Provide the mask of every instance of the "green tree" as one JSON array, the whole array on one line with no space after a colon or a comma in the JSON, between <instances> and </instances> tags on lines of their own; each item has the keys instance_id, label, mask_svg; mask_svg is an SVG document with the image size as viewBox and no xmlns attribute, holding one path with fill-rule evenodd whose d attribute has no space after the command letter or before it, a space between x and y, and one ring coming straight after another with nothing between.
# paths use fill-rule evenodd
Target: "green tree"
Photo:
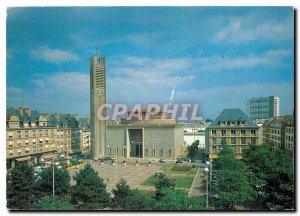
<instances>
[{"instance_id":1,"label":"green tree","mask_svg":"<svg viewBox=\"0 0 300 216\"><path fill-rule=\"evenodd\" d=\"M32 186L35 180L35 178L33 172L33 167L27 164L23 163L18 165L14 168L7 175L7 188L6 186L7 194L7 207L11 209L20 209L18 210L33 209L35 206L35 202L34 191Z\"/></svg>"},{"instance_id":2,"label":"green tree","mask_svg":"<svg viewBox=\"0 0 300 216\"><path fill-rule=\"evenodd\" d=\"M135 189L131 189L124 179L122 179L116 184L116 188L112 191L114 195L113 200L112 198L112 203L111 207L115 209L134 210L150 210L154 204L154 200L145 196Z\"/></svg>"},{"instance_id":3,"label":"green tree","mask_svg":"<svg viewBox=\"0 0 300 216\"><path fill-rule=\"evenodd\" d=\"M42 210L74 210L74 208L71 203L67 200L61 199L59 197L55 196L49 196L51 197L46 197L41 200L38 204L38 208Z\"/></svg>"},{"instance_id":4,"label":"green tree","mask_svg":"<svg viewBox=\"0 0 300 216\"><path fill-rule=\"evenodd\" d=\"M218 165L218 169L217 175L218 183L216 187L216 192L220 198L217 202L218 205L227 208L235 208L235 205L243 205L253 199L253 193L252 188L247 177L247 171L245 166L243 162L239 160L235 159L235 155L228 145L224 145L221 151L217 160Z\"/></svg>"},{"instance_id":5,"label":"green tree","mask_svg":"<svg viewBox=\"0 0 300 216\"><path fill-rule=\"evenodd\" d=\"M204 200L203 197L192 197L194 198L189 197L186 191L179 189L173 190L169 188L163 188L161 191L163 195L163 196L159 202L156 202L154 209L159 210L204 210L206 209L203 204L204 204Z\"/></svg>"},{"instance_id":6,"label":"green tree","mask_svg":"<svg viewBox=\"0 0 300 216\"><path fill-rule=\"evenodd\" d=\"M243 159L246 165L251 173L252 181L252 186L256 193L256 199L253 205L257 206L261 209L265 209L271 207L274 209L285 209L283 208L294 209L294 158L285 151L281 150L272 151L268 146L264 145L257 146L255 145L250 145L248 149L244 151L243 155Z\"/></svg>"},{"instance_id":7,"label":"green tree","mask_svg":"<svg viewBox=\"0 0 300 216\"><path fill-rule=\"evenodd\" d=\"M165 174L160 174L157 177L156 181L155 179L155 189L156 187L155 196L156 200L160 201L159 200L164 196L164 193L161 191L165 188L169 188L171 190L175 190L175 181L174 179L170 179L165 176Z\"/></svg>"},{"instance_id":8,"label":"green tree","mask_svg":"<svg viewBox=\"0 0 300 216\"><path fill-rule=\"evenodd\" d=\"M192 160L193 158L197 152L198 150L199 140L196 140L196 141L191 144L191 145L187 147L188 153L188 158L189 156Z\"/></svg>"},{"instance_id":9,"label":"green tree","mask_svg":"<svg viewBox=\"0 0 300 216\"><path fill-rule=\"evenodd\" d=\"M108 206L110 201L110 196L106 189L106 185L101 177L99 177L97 172L92 168L90 164L88 164L83 168L72 178L76 181L76 185L72 187L71 192L71 201L77 208L82 209L102 209Z\"/></svg>"},{"instance_id":10,"label":"green tree","mask_svg":"<svg viewBox=\"0 0 300 216\"><path fill-rule=\"evenodd\" d=\"M54 169L54 183L55 195L63 197L69 197L70 193L70 187L71 189L70 182L70 177L68 172L65 168L59 169L55 166ZM49 167L43 171L38 179L35 184L35 190L38 197L40 197L49 196L53 194L53 167Z\"/></svg>"}]
</instances>

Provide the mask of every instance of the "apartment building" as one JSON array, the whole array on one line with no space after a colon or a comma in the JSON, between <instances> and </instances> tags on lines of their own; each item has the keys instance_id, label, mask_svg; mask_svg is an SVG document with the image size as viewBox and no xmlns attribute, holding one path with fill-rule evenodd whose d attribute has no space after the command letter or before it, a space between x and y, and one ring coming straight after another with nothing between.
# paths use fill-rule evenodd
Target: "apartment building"
<instances>
[{"instance_id":1,"label":"apartment building","mask_svg":"<svg viewBox=\"0 0 300 216\"><path fill-rule=\"evenodd\" d=\"M91 136L90 123L90 119L89 117L79 118L80 138L80 148L81 154L89 154L91 151Z\"/></svg>"},{"instance_id":2,"label":"apartment building","mask_svg":"<svg viewBox=\"0 0 300 216\"><path fill-rule=\"evenodd\" d=\"M264 143L270 146L273 150L280 149L286 149L292 151L294 150L294 120L293 116L279 116L279 117L272 119L271 119L263 125L263 143Z\"/></svg>"},{"instance_id":3,"label":"apartment building","mask_svg":"<svg viewBox=\"0 0 300 216\"><path fill-rule=\"evenodd\" d=\"M206 152L207 152L209 158L213 159L218 157L218 154L222 145L226 143L234 150L238 159L242 159L242 150L250 144L258 144L258 132L259 128L244 112L239 109L224 109L214 121L206 128L205 133Z\"/></svg>"},{"instance_id":4,"label":"apartment building","mask_svg":"<svg viewBox=\"0 0 300 216\"><path fill-rule=\"evenodd\" d=\"M13 108L8 108L6 112L6 153L7 167L9 168L14 167L16 163L27 162L32 164L36 164L41 161L48 161L62 154L64 155L72 153L72 134L75 133L74 126L76 119L69 114L55 114L41 113L27 108L21 107L17 109ZM79 134L79 128L78 130L78 136Z\"/></svg>"}]
</instances>

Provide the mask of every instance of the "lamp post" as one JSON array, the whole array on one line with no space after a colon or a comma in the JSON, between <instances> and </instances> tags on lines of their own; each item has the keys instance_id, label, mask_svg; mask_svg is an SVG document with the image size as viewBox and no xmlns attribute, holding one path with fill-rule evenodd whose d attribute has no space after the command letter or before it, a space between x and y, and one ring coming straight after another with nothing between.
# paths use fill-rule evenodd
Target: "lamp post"
<instances>
[{"instance_id":1,"label":"lamp post","mask_svg":"<svg viewBox=\"0 0 300 216\"><path fill-rule=\"evenodd\" d=\"M207 173L206 180L206 207L208 208L209 201L208 198L209 200L208 191L208 185L209 177L208 179L209 172L210 170L207 166L211 164L210 163L209 161L206 161L206 166L204 169L204 173L205 171Z\"/></svg>"}]
</instances>

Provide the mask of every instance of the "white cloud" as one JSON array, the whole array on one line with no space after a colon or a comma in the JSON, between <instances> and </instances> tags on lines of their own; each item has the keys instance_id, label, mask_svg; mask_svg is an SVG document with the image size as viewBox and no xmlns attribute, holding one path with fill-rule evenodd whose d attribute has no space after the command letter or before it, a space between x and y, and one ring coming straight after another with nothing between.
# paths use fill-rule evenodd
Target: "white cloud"
<instances>
[{"instance_id":1,"label":"white cloud","mask_svg":"<svg viewBox=\"0 0 300 216\"><path fill-rule=\"evenodd\" d=\"M53 49L46 46L41 46L35 50L31 50L30 52L30 56L35 59L42 60L43 60L49 63L57 64L65 62L71 62L78 61L80 60L79 56L69 51L67 51L59 49Z\"/></svg>"},{"instance_id":2,"label":"white cloud","mask_svg":"<svg viewBox=\"0 0 300 216\"><path fill-rule=\"evenodd\" d=\"M249 54L246 56L235 57L231 57L223 56L225 57L217 56L213 56L205 58L198 58L198 62L201 66L199 67L199 71L211 72L215 72L227 70L246 68L250 68L258 66L269 66L276 67L283 66L283 60L288 57L293 55L293 51L288 49L286 50L269 50L264 53L259 55L257 54Z\"/></svg>"},{"instance_id":3,"label":"white cloud","mask_svg":"<svg viewBox=\"0 0 300 216\"><path fill-rule=\"evenodd\" d=\"M87 95L89 92L89 74L87 73L85 74L77 72L55 72L57 73L47 74L36 74L30 81L37 86L36 87L35 89L33 86L34 92L35 90L37 94L54 95L58 95L65 94L68 96L74 97L82 95Z\"/></svg>"},{"instance_id":4,"label":"white cloud","mask_svg":"<svg viewBox=\"0 0 300 216\"><path fill-rule=\"evenodd\" d=\"M7 93L14 94L20 94L24 92L24 90L20 88L16 87L8 87L7 89Z\"/></svg>"},{"instance_id":5,"label":"white cloud","mask_svg":"<svg viewBox=\"0 0 300 216\"><path fill-rule=\"evenodd\" d=\"M279 21L270 19L263 19L255 13L247 14L247 16L241 17L229 17L229 24L216 33L214 35L211 41L214 43L217 43L225 41L232 43L239 43L250 42L256 40L262 40L260 39L267 40L275 41L288 40L286 39L292 40L294 35L293 30L294 26L293 25L293 19L291 16Z\"/></svg>"}]
</instances>

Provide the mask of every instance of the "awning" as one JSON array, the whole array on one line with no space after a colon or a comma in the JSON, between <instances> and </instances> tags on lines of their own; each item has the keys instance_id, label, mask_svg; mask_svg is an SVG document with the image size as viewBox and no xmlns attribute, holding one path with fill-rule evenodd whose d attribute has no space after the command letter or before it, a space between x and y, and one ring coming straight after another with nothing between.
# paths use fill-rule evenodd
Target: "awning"
<instances>
[{"instance_id":1,"label":"awning","mask_svg":"<svg viewBox=\"0 0 300 216\"><path fill-rule=\"evenodd\" d=\"M25 148L26 151L29 151L29 148Z\"/></svg>"},{"instance_id":2,"label":"awning","mask_svg":"<svg viewBox=\"0 0 300 216\"><path fill-rule=\"evenodd\" d=\"M49 140L49 138L46 138L46 140Z\"/></svg>"},{"instance_id":3,"label":"awning","mask_svg":"<svg viewBox=\"0 0 300 216\"><path fill-rule=\"evenodd\" d=\"M16 159L16 161L24 161L32 159L31 158L31 156L27 156L25 157L21 157Z\"/></svg>"},{"instance_id":4,"label":"awning","mask_svg":"<svg viewBox=\"0 0 300 216\"><path fill-rule=\"evenodd\" d=\"M31 140L34 142L36 142L36 139Z\"/></svg>"},{"instance_id":5,"label":"awning","mask_svg":"<svg viewBox=\"0 0 300 216\"><path fill-rule=\"evenodd\" d=\"M25 143L28 143L30 141L26 140L25 139Z\"/></svg>"},{"instance_id":6,"label":"awning","mask_svg":"<svg viewBox=\"0 0 300 216\"><path fill-rule=\"evenodd\" d=\"M50 159L54 157L54 154L47 154L42 156L44 157L42 158L46 159Z\"/></svg>"},{"instance_id":7,"label":"awning","mask_svg":"<svg viewBox=\"0 0 300 216\"><path fill-rule=\"evenodd\" d=\"M40 141L43 141L42 137L41 139L40 137Z\"/></svg>"}]
</instances>

